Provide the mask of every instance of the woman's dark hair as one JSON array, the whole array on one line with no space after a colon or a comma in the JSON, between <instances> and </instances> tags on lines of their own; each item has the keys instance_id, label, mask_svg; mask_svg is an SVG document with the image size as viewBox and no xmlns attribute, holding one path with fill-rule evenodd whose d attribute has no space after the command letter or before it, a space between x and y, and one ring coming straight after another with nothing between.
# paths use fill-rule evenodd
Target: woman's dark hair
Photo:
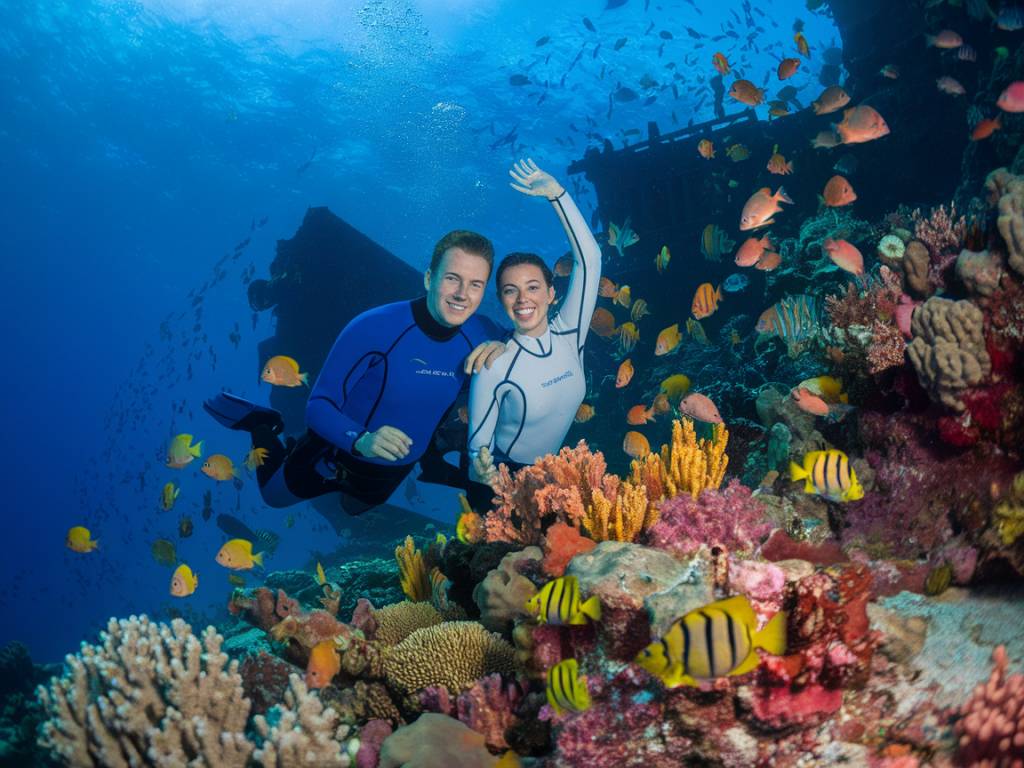
<instances>
[{"instance_id":1,"label":"woman's dark hair","mask_svg":"<svg viewBox=\"0 0 1024 768\"><path fill-rule=\"evenodd\" d=\"M542 258L535 254L522 252L513 252L504 257L497 268L496 277L496 290L499 296L501 295L501 283L503 272L508 268L525 264L530 264L538 267L541 271L547 287L553 286L553 274Z\"/></svg>"}]
</instances>

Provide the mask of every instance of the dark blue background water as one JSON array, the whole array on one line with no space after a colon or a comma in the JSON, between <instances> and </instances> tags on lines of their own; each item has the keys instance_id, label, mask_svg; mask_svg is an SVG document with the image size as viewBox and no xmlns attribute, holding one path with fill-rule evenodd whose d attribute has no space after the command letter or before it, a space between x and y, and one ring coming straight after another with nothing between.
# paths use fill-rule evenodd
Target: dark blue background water
<instances>
[{"instance_id":1,"label":"dark blue background water","mask_svg":"<svg viewBox=\"0 0 1024 768\"><path fill-rule=\"evenodd\" d=\"M257 385L255 343L272 332L268 315L253 328L240 275L250 264L264 277L277 240L292 237L307 207L325 205L418 269L424 269L434 240L455 226L480 230L493 239L498 253L533 249L553 261L566 250L559 224L544 204L509 190L507 172L513 158L528 155L557 176L587 148L586 130L622 146L624 132L657 119L663 130L712 117L710 98L695 112L714 50L728 50L735 40L696 46L685 25L715 35L742 5L674 2L631 2L608 11L602 2L489 2L481 0L394 2L250 2L38 2L0 1L0 221L4 237L3 532L0 643L23 639L37 660L59 659L113 615L167 610L170 569L154 562L149 547L160 536L179 543L179 556L200 574L200 590L188 601L195 610L219 610L231 590L213 558L223 536L198 516L204 490L213 490L213 507L284 535L272 568L307 568L311 551L332 549L315 512L299 511L294 528L284 529L282 512L261 509L253 479L244 473L241 494L200 474L197 463L177 473L162 466L167 439L181 431L206 440L204 455L219 451L239 460L247 448L243 436L216 429L197 408L202 398L222 386L265 398L267 385ZM764 27L747 71L757 83L784 56L794 56L791 23L800 16L815 51L827 46L836 35L829 19L808 14L802 2L775 3L754 19ZM65 549L64 536L71 525L86 525L100 542L100 550L84 556ZM659 97L652 105L616 102L608 118L609 94L621 84ZM818 94L815 60L793 79L805 104ZM454 494L431 495L421 511L454 520ZM159 489L169 479L182 485L182 497L172 513L158 510ZM217 281L213 266L244 238L253 240ZM207 284L198 332L188 294ZM187 512L196 521L196 534L179 542L177 519ZM669 89L669 61L685 74L676 100ZM674 265L702 266L695 242L691 254L674 253ZM663 86L645 92L636 84L647 73ZM244 336L237 351L227 337L237 322ZM184 400L194 414L172 415L171 403ZM589 192L578 201L588 217L596 201ZM519 72L534 82L513 88L508 79ZM189 354L203 352L187 379Z\"/></svg>"}]
</instances>

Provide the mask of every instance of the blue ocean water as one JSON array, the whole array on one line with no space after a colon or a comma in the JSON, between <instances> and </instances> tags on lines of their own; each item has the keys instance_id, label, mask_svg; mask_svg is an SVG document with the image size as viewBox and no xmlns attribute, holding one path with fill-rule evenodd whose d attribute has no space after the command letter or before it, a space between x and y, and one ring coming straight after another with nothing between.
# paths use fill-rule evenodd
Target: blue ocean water
<instances>
[{"instance_id":1,"label":"blue ocean water","mask_svg":"<svg viewBox=\"0 0 1024 768\"><path fill-rule=\"evenodd\" d=\"M332 548L331 533L313 511L297 512L294 528L283 527L284 512L262 507L252 478L244 474L241 492L203 476L195 465L175 475L162 464L168 438L179 432L192 432L211 449L238 457L247 449L244 437L215 428L198 408L202 399L223 386L266 398L267 386L256 382L256 343L273 332L269 312L252 319L241 278L246 269L265 277L277 240L292 238L309 206L325 206L418 270L425 269L433 242L452 227L477 229L493 239L498 253L533 249L553 262L566 250L561 229L549 210L509 190L507 171L514 159L529 156L564 181L568 165L605 139L620 147L653 120L666 130L713 117L712 102L686 60L706 65L717 44L687 34L687 26L713 34L733 27L747 35L743 2L632 1L606 10L604 0L552 3L499 0L341 0L279 2L182 0L41 2L3 0L0 33L0 164L5 267L4 516L0 644L22 639L37 661L57 660L114 615L168 610L170 570L154 561L150 548L156 538L170 539L201 576L192 611L220 611L231 588L211 558L223 536L200 512L204 492L212 492L212 507L283 535L273 568L307 568L312 553ZM794 19L819 51L838 38L829 17L808 12L803 2L781 2L756 12L758 49L745 52L746 66L759 77L791 51ZM87 556L68 551L63 539L72 525L88 526L101 547ZM426 490L428 514L453 521L456 495ZM173 512L159 511L159 490L169 479L181 484L182 496ZM816 58L790 81L816 95L821 58ZM577 176L573 191L587 218L597 202L588 184ZM195 534L181 540L176 529L184 513L195 520ZM640 92L636 101L611 98L623 86ZM189 296L205 295L199 320ZM692 253L674 256L701 265L696 242ZM237 261L235 245L250 238Z\"/></svg>"}]
</instances>

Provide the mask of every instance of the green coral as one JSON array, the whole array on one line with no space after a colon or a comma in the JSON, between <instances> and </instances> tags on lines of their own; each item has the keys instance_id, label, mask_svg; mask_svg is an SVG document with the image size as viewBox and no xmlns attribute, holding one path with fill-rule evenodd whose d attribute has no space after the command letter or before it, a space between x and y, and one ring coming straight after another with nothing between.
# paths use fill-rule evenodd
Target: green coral
<instances>
[{"instance_id":1,"label":"green coral","mask_svg":"<svg viewBox=\"0 0 1024 768\"><path fill-rule=\"evenodd\" d=\"M993 511L996 529L1004 545L1011 545L1024 534L1024 472L1020 472L1014 479L1007 497L998 504Z\"/></svg>"}]
</instances>

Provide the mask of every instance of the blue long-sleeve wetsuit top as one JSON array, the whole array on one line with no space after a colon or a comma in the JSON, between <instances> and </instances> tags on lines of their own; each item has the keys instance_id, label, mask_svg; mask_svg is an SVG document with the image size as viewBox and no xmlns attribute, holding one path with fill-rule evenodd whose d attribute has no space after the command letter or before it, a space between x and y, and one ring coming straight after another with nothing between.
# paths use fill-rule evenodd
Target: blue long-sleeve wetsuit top
<instances>
[{"instance_id":1,"label":"blue long-sleeve wetsuit top","mask_svg":"<svg viewBox=\"0 0 1024 768\"><path fill-rule=\"evenodd\" d=\"M574 262L566 297L557 315L550 321L548 330L538 338L516 333L508 343L505 353L471 380L469 404L469 448L471 456L486 445L498 458L529 465L544 454L558 452L586 393L582 352L597 299L601 269L601 251L582 215L568 193L550 202L563 225L571 246Z\"/></svg>"},{"instance_id":2,"label":"blue long-sleeve wetsuit top","mask_svg":"<svg viewBox=\"0 0 1024 768\"><path fill-rule=\"evenodd\" d=\"M307 427L340 449L364 462L394 466L415 463L429 446L436 427L455 400L466 379L462 366L469 352L485 340L502 340L508 335L487 317L474 315L461 326L449 328L438 323L428 312L425 298L380 306L356 316L340 333L314 385L306 407ZM354 442L364 433L386 425L400 429L413 440L407 457L394 461L353 453Z\"/></svg>"}]
</instances>

